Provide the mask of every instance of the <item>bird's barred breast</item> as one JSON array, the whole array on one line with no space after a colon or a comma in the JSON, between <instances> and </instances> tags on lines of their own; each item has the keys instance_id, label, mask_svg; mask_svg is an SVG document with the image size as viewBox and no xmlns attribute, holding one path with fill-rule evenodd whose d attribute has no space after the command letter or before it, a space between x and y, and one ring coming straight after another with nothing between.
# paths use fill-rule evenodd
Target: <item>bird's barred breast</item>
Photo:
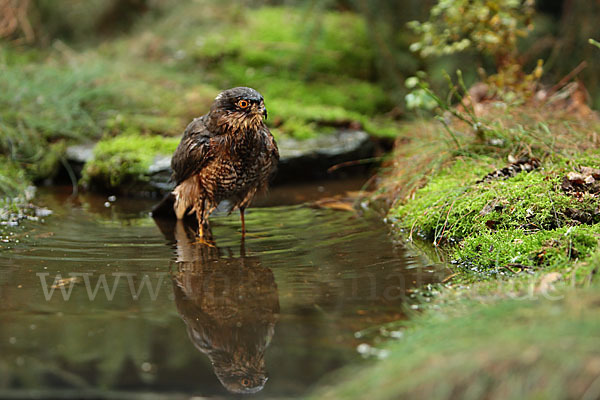
<instances>
[{"instance_id":1,"label":"bird's barred breast","mask_svg":"<svg viewBox=\"0 0 600 400\"><path fill-rule=\"evenodd\" d=\"M242 200L249 191L263 183L262 175L265 167L259 158L255 158L251 160L235 160L219 158L214 160L205 167L201 173L201 179L204 190L213 203L217 204L224 200L229 200L235 203Z\"/></svg>"}]
</instances>

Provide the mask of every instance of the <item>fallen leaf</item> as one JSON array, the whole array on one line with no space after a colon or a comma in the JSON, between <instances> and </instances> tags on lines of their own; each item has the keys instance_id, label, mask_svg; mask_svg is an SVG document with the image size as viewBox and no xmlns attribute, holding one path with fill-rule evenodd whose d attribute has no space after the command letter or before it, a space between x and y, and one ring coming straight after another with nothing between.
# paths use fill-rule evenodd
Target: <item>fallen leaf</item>
<instances>
[{"instance_id":1,"label":"fallen leaf","mask_svg":"<svg viewBox=\"0 0 600 400\"><path fill-rule=\"evenodd\" d=\"M53 284L51 288L55 289L67 286L67 284L73 283L73 284L77 283L81 281L81 277L71 277L69 278L64 278L57 281Z\"/></svg>"},{"instance_id":2,"label":"fallen leaf","mask_svg":"<svg viewBox=\"0 0 600 400\"><path fill-rule=\"evenodd\" d=\"M595 179L600 179L600 169L593 168L589 167L581 167L581 173L584 175L592 176Z\"/></svg>"},{"instance_id":3,"label":"fallen leaf","mask_svg":"<svg viewBox=\"0 0 600 400\"><path fill-rule=\"evenodd\" d=\"M579 184L581 185L585 183L585 179L584 175L576 172L569 172L567 175L567 179L572 183Z\"/></svg>"}]
</instances>

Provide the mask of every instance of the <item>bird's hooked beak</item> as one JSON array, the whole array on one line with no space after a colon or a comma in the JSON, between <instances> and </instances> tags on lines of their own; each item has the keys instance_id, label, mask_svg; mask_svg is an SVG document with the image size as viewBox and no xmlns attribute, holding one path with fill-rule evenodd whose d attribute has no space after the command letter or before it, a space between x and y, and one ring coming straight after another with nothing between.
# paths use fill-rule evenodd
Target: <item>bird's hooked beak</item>
<instances>
[{"instance_id":1,"label":"bird's hooked beak","mask_svg":"<svg viewBox=\"0 0 600 400\"><path fill-rule=\"evenodd\" d=\"M260 116L262 120L263 116L266 120L267 116L267 111L265 106L263 102L261 101L262 102L253 104L251 111L253 115L254 118Z\"/></svg>"},{"instance_id":2,"label":"bird's hooked beak","mask_svg":"<svg viewBox=\"0 0 600 400\"><path fill-rule=\"evenodd\" d=\"M255 105L253 107L253 111L255 115L259 115L262 117L267 118L267 111L263 101L260 101L260 103L255 103Z\"/></svg>"}]
</instances>

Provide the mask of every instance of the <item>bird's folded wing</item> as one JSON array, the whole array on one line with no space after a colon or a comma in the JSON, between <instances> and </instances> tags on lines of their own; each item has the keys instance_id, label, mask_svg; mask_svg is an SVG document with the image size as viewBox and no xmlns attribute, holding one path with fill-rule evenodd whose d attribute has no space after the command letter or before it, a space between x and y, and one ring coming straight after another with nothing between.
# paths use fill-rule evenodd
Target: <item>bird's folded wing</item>
<instances>
[{"instance_id":1,"label":"bird's folded wing","mask_svg":"<svg viewBox=\"0 0 600 400\"><path fill-rule=\"evenodd\" d=\"M200 171L211 156L211 140L215 135L210 132L207 128L204 121L204 117L194 119L187 127L182 139L171 160L171 166L173 170L173 180L177 185Z\"/></svg>"},{"instance_id":2,"label":"bird's folded wing","mask_svg":"<svg viewBox=\"0 0 600 400\"><path fill-rule=\"evenodd\" d=\"M266 146L269 153L274 159L278 161L280 157L279 154L278 147L273 136L269 130L265 128Z\"/></svg>"}]
</instances>

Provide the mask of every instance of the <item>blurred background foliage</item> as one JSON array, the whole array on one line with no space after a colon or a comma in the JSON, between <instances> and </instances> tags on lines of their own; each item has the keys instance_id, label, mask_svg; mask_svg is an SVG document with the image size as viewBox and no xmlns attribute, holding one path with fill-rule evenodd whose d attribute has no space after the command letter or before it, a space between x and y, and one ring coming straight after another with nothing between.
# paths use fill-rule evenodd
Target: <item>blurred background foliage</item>
<instances>
[{"instance_id":1,"label":"blurred background foliage","mask_svg":"<svg viewBox=\"0 0 600 400\"><path fill-rule=\"evenodd\" d=\"M189 119L204 112L220 89L238 85L254 86L264 93L271 117L268 122L276 136L287 135L302 139L346 127L361 127L371 134L396 137L402 133L398 122L412 115L405 110L406 79L424 70L434 91L448 90L444 72L452 73L461 67L467 87L479 80L509 71L514 79L537 70L539 59L544 60L542 81L551 86L585 60L587 66L579 75L595 107L600 106L600 53L587 40L600 37L600 0L509 0L448 1L444 0L247 0L243 1L219 0L63 0L0 0L0 153L5 163L25 170L28 178L36 181L53 175L60 164L67 144L89 140L111 140L118 134L178 136ZM11 185L3 185L0 178L0 191L7 193Z\"/></svg>"},{"instance_id":2,"label":"blurred background foliage","mask_svg":"<svg viewBox=\"0 0 600 400\"><path fill-rule=\"evenodd\" d=\"M588 39L597 37L600 31L596 23L600 14L600 2L596 0L485 0L471 1L395 0L248 0L240 2L205 0L198 1L152 0L66 0L59 2L48 0L1 0L0 36L14 45L25 44L40 49L55 47L56 41L62 41L79 50L127 35L148 31L162 39L156 43L159 51L177 44L191 50L185 64L221 62L224 55L234 55L232 62L255 67L290 68L289 72L308 79L319 73L335 72L354 77L384 83L387 89L402 90L404 78L419 69L432 70L443 68L450 72L457 65L464 65L465 55L427 62L409 50L418 51L422 57L430 54L447 55L470 46L475 48L471 55L477 60L473 67L489 68L490 63L502 64L497 58L520 57L521 63L533 65L541 57L550 67L549 80L566 74L584 59L589 64L585 75L590 90L597 98L598 56L588 44ZM518 42L526 33L522 30L533 31L528 39ZM215 34L199 38L197 34L204 36L208 31ZM243 46L250 43L262 45L250 47ZM521 52L514 51L519 44ZM387 85L395 82L397 87Z\"/></svg>"}]
</instances>

